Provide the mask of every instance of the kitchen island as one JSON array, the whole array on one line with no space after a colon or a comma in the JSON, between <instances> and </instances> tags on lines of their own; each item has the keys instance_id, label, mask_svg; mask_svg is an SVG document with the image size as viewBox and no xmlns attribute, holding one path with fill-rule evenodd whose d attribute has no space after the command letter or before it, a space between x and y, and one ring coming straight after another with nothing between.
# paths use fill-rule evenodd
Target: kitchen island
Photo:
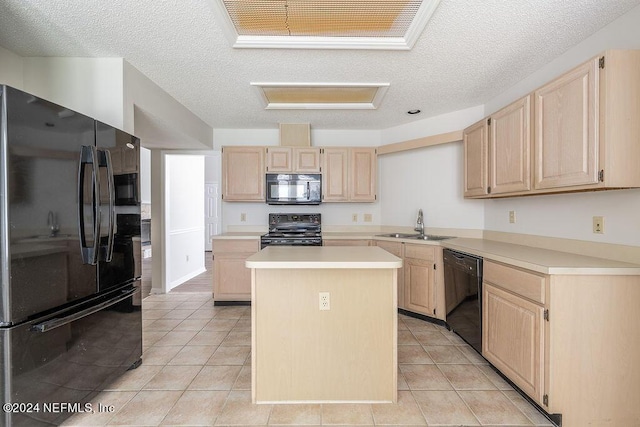
<instances>
[{"instance_id":1,"label":"kitchen island","mask_svg":"<svg viewBox=\"0 0 640 427\"><path fill-rule=\"evenodd\" d=\"M254 403L332 402L397 402L397 269L402 267L401 259L377 247L308 247L270 246L246 259L246 266L251 269L252 283L252 399Z\"/></svg>"}]
</instances>

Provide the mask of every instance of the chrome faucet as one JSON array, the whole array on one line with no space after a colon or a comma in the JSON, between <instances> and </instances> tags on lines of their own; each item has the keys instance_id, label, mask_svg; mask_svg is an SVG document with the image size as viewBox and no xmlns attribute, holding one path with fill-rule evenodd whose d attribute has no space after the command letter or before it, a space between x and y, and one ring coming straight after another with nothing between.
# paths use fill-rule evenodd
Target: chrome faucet
<instances>
[{"instance_id":1,"label":"chrome faucet","mask_svg":"<svg viewBox=\"0 0 640 427\"><path fill-rule=\"evenodd\" d=\"M48 213L47 224L49 226L50 230L50 237L55 237L57 234L59 230L59 225L57 222L57 216L53 211L49 211Z\"/></svg>"},{"instance_id":2,"label":"chrome faucet","mask_svg":"<svg viewBox=\"0 0 640 427\"><path fill-rule=\"evenodd\" d=\"M414 229L415 231L419 231L421 236L424 236L424 221L423 210L419 208L416 220L416 226Z\"/></svg>"}]
</instances>

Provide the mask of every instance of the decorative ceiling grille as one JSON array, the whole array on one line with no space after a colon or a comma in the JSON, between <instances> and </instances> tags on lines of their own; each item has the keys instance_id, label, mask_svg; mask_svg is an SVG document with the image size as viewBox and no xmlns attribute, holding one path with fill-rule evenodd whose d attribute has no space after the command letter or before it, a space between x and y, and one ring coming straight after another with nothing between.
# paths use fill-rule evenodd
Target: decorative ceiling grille
<instances>
[{"instance_id":1,"label":"decorative ceiling grille","mask_svg":"<svg viewBox=\"0 0 640 427\"><path fill-rule=\"evenodd\" d=\"M263 0L240 1L236 0L225 0L224 4L235 27L238 35L261 36L313 36L336 37L403 37L411 24L422 2L421 0L359 0L352 1L322 0L318 1L290 0L273 1Z\"/></svg>"},{"instance_id":2,"label":"decorative ceiling grille","mask_svg":"<svg viewBox=\"0 0 640 427\"><path fill-rule=\"evenodd\" d=\"M214 3L221 13L228 28L227 32L234 43L234 47L265 48L333 48L378 49L410 49L416 41L438 4L440 0L215 0Z\"/></svg>"}]
</instances>

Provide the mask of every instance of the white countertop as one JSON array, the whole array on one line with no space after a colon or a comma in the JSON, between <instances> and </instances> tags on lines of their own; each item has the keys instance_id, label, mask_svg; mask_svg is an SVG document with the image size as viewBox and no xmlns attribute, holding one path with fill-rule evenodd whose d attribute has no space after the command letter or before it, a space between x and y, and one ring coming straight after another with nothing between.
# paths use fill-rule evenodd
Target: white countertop
<instances>
[{"instance_id":1,"label":"white countertop","mask_svg":"<svg viewBox=\"0 0 640 427\"><path fill-rule=\"evenodd\" d=\"M245 265L249 268L290 269L390 269L402 267L402 260L382 249L374 246L351 247L333 246L324 247L320 246L270 246L247 258Z\"/></svg>"},{"instance_id":2,"label":"white countertop","mask_svg":"<svg viewBox=\"0 0 640 427\"><path fill-rule=\"evenodd\" d=\"M640 263L631 263L553 250L486 239L461 237L438 241L423 241L419 240L377 236L383 232L367 231L322 232L322 236L326 239L368 239L401 242L409 244L428 245L436 245L480 256L486 259L499 262L545 274L578 275L640 275ZM256 232L233 232L215 236L214 239L258 239L262 233ZM345 249L348 254L356 254L356 247L352 246ZM295 247L296 252L301 247ZM284 267L269 267L273 268L286 268Z\"/></svg>"},{"instance_id":3,"label":"white countertop","mask_svg":"<svg viewBox=\"0 0 640 427\"><path fill-rule=\"evenodd\" d=\"M441 246L474 255L482 256L483 258L546 274L573 275L640 275L640 265L593 257L514 244L494 241L485 239L457 238L441 241Z\"/></svg>"}]
</instances>

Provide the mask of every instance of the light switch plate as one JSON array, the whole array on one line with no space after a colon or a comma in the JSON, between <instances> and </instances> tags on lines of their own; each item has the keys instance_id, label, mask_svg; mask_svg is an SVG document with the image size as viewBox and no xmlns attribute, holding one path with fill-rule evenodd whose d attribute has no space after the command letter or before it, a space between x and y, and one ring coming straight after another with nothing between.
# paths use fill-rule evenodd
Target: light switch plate
<instances>
[{"instance_id":1,"label":"light switch plate","mask_svg":"<svg viewBox=\"0 0 640 427\"><path fill-rule=\"evenodd\" d=\"M513 209L512 211L509 211L509 223L516 223L516 213Z\"/></svg>"}]
</instances>

